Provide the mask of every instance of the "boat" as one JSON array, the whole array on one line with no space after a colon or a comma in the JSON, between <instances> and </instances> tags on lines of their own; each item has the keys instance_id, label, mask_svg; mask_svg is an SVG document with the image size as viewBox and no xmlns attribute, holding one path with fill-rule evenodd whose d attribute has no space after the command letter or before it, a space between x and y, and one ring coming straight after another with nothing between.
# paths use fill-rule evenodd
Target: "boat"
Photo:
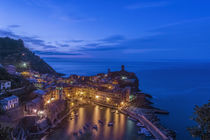
<instances>
[{"instance_id":1,"label":"boat","mask_svg":"<svg viewBox=\"0 0 210 140\"><path fill-rule=\"evenodd\" d=\"M85 124L87 128L88 127L91 126L87 123Z\"/></svg>"},{"instance_id":2,"label":"boat","mask_svg":"<svg viewBox=\"0 0 210 140\"><path fill-rule=\"evenodd\" d=\"M80 128L79 132L82 136L82 130Z\"/></svg>"},{"instance_id":3,"label":"boat","mask_svg":"<svg viewBox=\"0 0 210 140\"><path fill-rule=\"evenodd\" d=\"M140 135L145 134L140 130L142 129L138 130L138 134Z\"/></svg>"},{"instance_id":4,"label":"boat","mask_svg":"<svg viewBox=\"0 0 210 140\"><path fill-rule=\"evenodd\" d=\"M113 110L110 112L114 113L117 111Z\"/></svg>"},{"instance_id":5,"label":"boat","mask_svg":"<svg viewBox=\"0 0 210 140\"><path fill-rule=\"evenodd\" d=\"M113 126L113 123L111 122L107 124L109 125L107 126Z\"/></svg>"},{"instance_id":6,"label":"boat","mask_svg":"<svg viewBox=\"0 0 210 140\"><path fill-rule=\"evenodd\" d=\"M97 129L96 130L98 129L97 125L93 125L93 129Z\"/></svg>"},{"instance_id":7,"label":"boat","mask_svg":"<svg viewBox=\"0 0 210 140\"><path fill-rule=\"evenodd\" d=\"M103 121L99 120L97 121L101 124L103 124Z\"/></svg>"},{"instance_id":8,"label":"boat","mask_svg":"<svg viewBox=\"0 0 210 140\"><path fill-rule=\"evenodd\" d=\"M73 132L73 135L76 136L78 135L77 132Z\"/></svg>"},{"instance_id":9,"label":"boat","mask_svg":"<svg viewBox=\"0 0 210 140\"><path fill-rule=\"evenodd\" d=\"M148 137L152 136L150 132L145 128L141 128L138 132L138 134L143 134Z\"/></svg>"},{"instance_id":10,"label":"boat","mask_svg":"<svg viewBox=\"0 0 210 140\"><path fill-rule=\"evenodd\" d=\"M133 121L137 121L137 120L129 116L128 119Z\"/></svg>"},{"instance_id":11,"label":"boat","mask_svg":"<svg viewBox=\"0 0 210 140\"><path fill-rule=\"evenodd\" d=\"M150 132L146 133L145 132L145 136L150 137L152 136Z\"/></svg>"},{"instance_id":12,"label":"boat","mask_svg":"<svg viewBox=\"0 0 210 140\"><path fill-rule=\"evenodd\" d=\"M86 126L83 126L83 129L86 130L87 129Z\"/></svg>"},{"instance_id":13,"label":"boat","mask_svg":"<svg viewBox=\"0 0 210 140\"><path fill-rule=\"evenodd\" d=\"M136 124L136 125L140 127L144 127L144 125L139 122Z\"/></svg>"}]
</instances>

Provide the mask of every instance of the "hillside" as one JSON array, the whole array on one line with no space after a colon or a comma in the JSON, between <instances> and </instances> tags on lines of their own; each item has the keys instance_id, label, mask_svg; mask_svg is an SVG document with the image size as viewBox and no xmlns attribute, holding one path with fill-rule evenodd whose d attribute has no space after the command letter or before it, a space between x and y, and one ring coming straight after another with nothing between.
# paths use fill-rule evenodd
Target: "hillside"
<instances>
[{"instance_id":1,"label":"hillside","mask_svg":"<svg viewBox=\"0 0 210 140\"><path fill-rule=\"evenodd\" d=\"M14 89L15 88L19 88L27 85L28 87L30 85L29 81L28 81L22 77L20 76L15 75L11 75L8 73L7 72L5 69L0 67L0 80L7 80L12 82L12 88Z\"/></svg>"},{"instance_id":2,"label":"hillside","mask_svg":"<svg viewBox=\"0 0 210 140\"><path fill-rule=\"evenodd\" d=\"M24 45L23 41L19 39L20 40L17 40L11 39L7 37L5 38L0 38L0 64L7 65L12 65L16 66L17 70L20 71L27 69L31 69L39 72L44 74L45 73L54 74L52 75L56 75L59 74L43 60L38 56L36 55L27 48Z\"/></svg>"}]
</instances>

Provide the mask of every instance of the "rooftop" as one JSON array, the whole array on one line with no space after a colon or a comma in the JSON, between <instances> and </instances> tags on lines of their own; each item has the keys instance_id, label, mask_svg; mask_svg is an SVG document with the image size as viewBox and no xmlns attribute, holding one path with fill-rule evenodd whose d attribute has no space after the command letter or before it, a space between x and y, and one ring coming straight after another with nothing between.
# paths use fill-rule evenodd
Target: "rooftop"
<instances>
[{"instance_id":1,"label":"rooftop","mask_svg":"<svg viewBox=\"0 0 210 140\"><path fill-rule=\"evenodd\" d=\"M4 101L8 101L13 100L19 98L17 96L13 95L9 97L3 99Z\"/></svg>"},{"instance_id":2,"label":"rooftop","mask_svg":"<svg viewBox=\"0 0 210 140\"><path fill-rule=\"evenodd\" d=\"M43 90L37 89L39 90L35 90L34 92L35 94L44 95L47 93Z\"/></svg>"},{"instance_id":3,"label":"rooftop","mask_svg":"<svg viewBox=\"0 0 210 140\"><path fill-rule=\"evenodd\" d=\"M8 80L0 80L0 83L11 82Z\"/></svg>"}]
</instances>

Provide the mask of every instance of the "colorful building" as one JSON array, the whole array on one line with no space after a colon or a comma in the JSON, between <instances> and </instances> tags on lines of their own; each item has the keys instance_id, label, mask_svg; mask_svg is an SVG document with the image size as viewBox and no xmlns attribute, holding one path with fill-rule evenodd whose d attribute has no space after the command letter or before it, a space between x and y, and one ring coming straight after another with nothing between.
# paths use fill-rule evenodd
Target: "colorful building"
<instances>
[{"instance_id":1,"label":"colorful building","mask_svg":"<svg viewBox=\"0 0 210 140\"><path fill-rule=\"evenodd\" d=\"M3 110L9 110L18 106L19 104L19 98L17 96L13 95L12 96L5 98L1 100L0 101L1 106Z\"/></svg>"}]
</instances>

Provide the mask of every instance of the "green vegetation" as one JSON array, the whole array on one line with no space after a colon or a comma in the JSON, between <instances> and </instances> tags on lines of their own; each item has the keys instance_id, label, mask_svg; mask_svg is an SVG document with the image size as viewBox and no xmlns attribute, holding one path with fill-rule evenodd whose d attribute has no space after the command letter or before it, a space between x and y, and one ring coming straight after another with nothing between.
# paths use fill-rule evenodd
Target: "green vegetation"
<instances>
[{"instance_id":1,"label":"green vegetation","mask_svg":"<svg viewBox=\"0 0 210 140\"><path fill-rule=\"evenodd\" d=\"M209 140L210 138L210 102L209 100L208 104L204 104L203 106L199 107L200 106L195 106L194 110L195 110L193 119L197 124L197 126L195 126L188 128L188 130L192 135L194 137L199 137L203 140Z\"/></svg>"},{"instance_id":2,"label":"green vegetation","mask_svg":"<svg viewBox=\"0 0 210 140\"><path fill-rule=\"evenodd\" d=\"M19 39L20 40L17 40L11 39L7 37L5 38L0 38L0 64L7 65L12 65L16 66L17 70L20 71L27 69L31 69L39 72L42 73L56 74L57 75L56 71L51 67L43 60L38 56L36 55L27 48L24 45L23 41Z\"/></svg>"}]
</instances>

